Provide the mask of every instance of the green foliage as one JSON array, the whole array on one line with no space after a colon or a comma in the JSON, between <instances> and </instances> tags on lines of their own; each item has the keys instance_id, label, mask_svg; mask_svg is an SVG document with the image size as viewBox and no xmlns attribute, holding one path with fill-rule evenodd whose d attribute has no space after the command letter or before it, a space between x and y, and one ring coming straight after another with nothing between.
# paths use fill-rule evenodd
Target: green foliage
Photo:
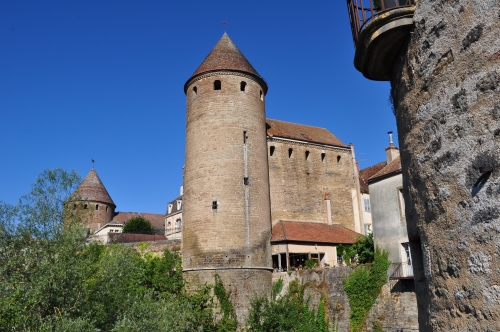
<instances>
[{"instance_id":1,"label":"green foliage","mask_svg":"<svg viewBox=\"0 0 500 332\"><path fill-rule=\"evenodd\" d=\"M221 315L222 315L221 319L217 323L218 327L218 331L235 331L237 326L236 317L233 306L229 299L230 294L224 287L219 275L215 274L214 294L216 297L220 306Z\"/></svg>"},{"instance_id":2,"label":"green foliage","mask_svg":"<svg viewBox=\"0 0 500 332\"><path fill-rule=\"evenodd\" d=\"M375 302L379 294L382 287L386 282L387 278L387 271L391 263L388 259L388 252L376 248L374 255L374 262L370 266L369 264L358 266L347 279L343 280L345 290L349 299L350 309L350 326L352 332L362 331L367 316L371 308Z\"/></svg>"},{"instance_id":3,"label":"green foliage","mask_svg":"<svg viewBox=\"0 0 500 332\"><path fill-rule=\"evenodd\" d=\"M381 324L377 322L373 322L373 331L376 332L384 332L384 331Z\"/></svg>"},{"instance_id":4,"label":"green foliage","mask_svg":"<svg viewBox=\"0 0 500 332\"><path fill-rule=\"evenodd\" d=\"M280 294L282 290L284 285L284 281L281 277L273 284L272 289L272 300L274 301L276 300L278 295Z\"/></svg>"},{"instance_id":5,"label":"green foliage","mask_svg":"<svg viewBox=\"0 0 500 332\"><path fill-rule=\"evenodd\" d=\"M289 331L314 332L318 332L329 331L329 325L327 321L323 299L318 309L317 315L314 311L309 309L309 300L304 298L305 285L299 284L297 280L290 282L288 292L284 295L280 297L274 296L282 286L282 284L273 288L273 296L271 300L266 297L258 297L253 299L247 323L248 331L257 332Z\"/></svg>"},{"instance_id":6,"label":"green foliage","mask_svg":"<svg viewBox=\"0 0 500 332\"><path fill-rule=\"evenodd\" d=\"M337 247L337 255L341 256L347 265L351 265L351 261L356 261L361 264L371 263L374 259L374 246L373 235L372 233L367 236L362 236L358 237L355 243L351 245L345 244L339 244Z\"/></svg>"},{"instance_id":7,"label":"green foliage","mask_svg":"<svg viewBox=\"0 0 500 332\"><path fill-rule=\"evenodd\" d=\"M235 327L234 312L229 306L228 295L219 288L216 292L218 302L214 301L211 291L214 286L204 285L198 291L186 292L182 277L180 253L166 250L161 256L145 252L145 247L139 252L133 248L117 244L110 246L89 243L80 216L73 214L74 209L64 209L64 203L79 182L79 175L61 170L44 171L33 186L31 193L23 197L15 207L0 201L0 304L0 330L11 331L197 331L229 331ZM221 311L228 318L221 322L217 317ZM223 309L217 308L220 302Z\"/></svg>"},{"instance_id":8,"label":"green foliage","mask_svg":"<svg viewBox=\"0 0 500 332\"><path fill-rule=\"evenodd\" d=\"M305 268L308 269L313 269L319 265L318 261L313 259L309 259L305 261Z\"/></svg>"},{"instance_id":9,"label":"green foliage","mask_svg":"<svg viewBox=\"0 0 500 332\"><path fill-rule=\"evenodd\" d=\"M351 265L352 260L356 257L356 253L355 249L353 245L341 244L340 243L337 247L337 255L342 257L344 262L348 265Z\"/></svg>"},{"instance_id":10,"label":"green foliage","mask_svg":"<svg viewBox=\"0 0 500 332\"><path fill-rule=\"evenodd\" d=\"M124 224L122 232L124 233L147 234L155 234L155 229L150 222L146 219L140 216L129 219L125 224Z\"/></svg>"},{"instance_id":11,"label":"green foliage","mask_svg":"<svg viewBox=\"0 0 500 332\"><path fill-rule=\"evenodd\" d=\"M375 250L373 238L373 233L371 233L367 236L360 236L357 240L353 246L356 253L356 259L359 264L373 263L374 259L374 252Z\"/></svg>"}]
</instances>

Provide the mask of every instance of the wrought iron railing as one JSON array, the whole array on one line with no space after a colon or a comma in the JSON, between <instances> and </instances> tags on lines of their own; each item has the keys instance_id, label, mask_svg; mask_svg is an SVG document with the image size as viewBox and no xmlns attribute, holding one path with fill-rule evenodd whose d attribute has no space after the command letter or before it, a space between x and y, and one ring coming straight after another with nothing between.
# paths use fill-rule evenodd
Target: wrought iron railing
<instances>
[{"instance_id":1,"label":"wrought iron railing","mask_svg":"<svg viewBox=\"0 0 500 332\"><path fill-rule=\"evenodd\" d=\"M390 278L388 278L392 280L405 279L413 279L414 275L413 270L413 266L411 263L405 262L401 262L403 263L395 263L391 264L389 271Z\"/></svg>"},{"instance_id":2,"label":"wrought iron railing","mask_svg":"<svg viewBox=\"0 0 500 332\"><path fill-rule=\"evenodd\" d=\"M353 39L355 48L357 43L359 34L367 24L380 15L394 9L404 7L410 7L415 5L416 0L347 0L347 4Z\"/></svg>"}]
</instances>

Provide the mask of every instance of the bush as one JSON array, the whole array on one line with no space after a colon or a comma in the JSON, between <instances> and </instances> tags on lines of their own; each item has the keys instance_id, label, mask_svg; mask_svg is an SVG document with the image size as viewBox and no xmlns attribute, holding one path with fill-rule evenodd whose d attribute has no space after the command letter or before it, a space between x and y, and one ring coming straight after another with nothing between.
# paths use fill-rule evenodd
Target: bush
<instances>
[{"instance_id":1,"label":"bush","mask_svg":"<svg viewBox=\"0 0 500 332\"><path fill-rule=\"evenodd\" d=\"M343 280L345 290L349 298L350 310L350 326L352 332L362 331L366 318L371 308L375 302L379 294L382 287L387 282L387 271L391 263L388 259L388 252L380 250L377 246L375 251L373 264L369 264L358 266L348 278Z\"/></svg>"},{"instance_id":2,"label":"bush","mask_svg":"<svg viewBox=\"0 0 500 332\"><path fill-rule=\"evenodd\" d=\"M146 219L140 216L139 217L135 217L130 219L124 224L122 232L124 233L147 234L155 234L155 229L150 222Z\"/></svg>"},{"instance_id":3,"label":"bush","mask_svg":"<svg viewBox=\"0 0 500 332\"><path fill-rule=\"evenodd\" d=\"M305 268L308 269L313 269L319 265L318 261L314 259L309 259L305 261Z\"/></svg>"},{"instance_id":4,"label":"bush","mask_svg":"<svg viewBox=\"0 0 500 332\"><path fill-rule=\"evenodd\" d=\"M323 298L316 315L313 309L309 309L309 300L304 298L305 285L301 285L297 280L290 282L288 292L280 297L276 295L280 293L283 286L283 282L281 278L273 287L273 295L271 299L264 297L253 298L247 324L247 331L258 332L273 332L290 331L313 332L324 332L329 331L329 325L326 317L325 306L325 300Z\"/></svg>"}]
</instances>

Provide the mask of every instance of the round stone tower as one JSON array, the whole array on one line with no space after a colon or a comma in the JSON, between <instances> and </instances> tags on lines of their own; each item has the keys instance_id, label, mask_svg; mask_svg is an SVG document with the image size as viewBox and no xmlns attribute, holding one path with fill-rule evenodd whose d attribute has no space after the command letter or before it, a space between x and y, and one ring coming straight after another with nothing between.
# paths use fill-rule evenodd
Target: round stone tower
<instances>
[{"instance_id":1,"label":"round stone tower","mask_svg":"<svg viewBox=\"0 0 500 332\"><path fill-rule=\"evenodd\" d=\"M112 220L114 215L116 206L110 196L93 167L92 169L70 197L69 200L70 208L81 210L80 215L85 219L84 221L89 227L91 234Z\"/></svg>"},{"instance_id":2,"label":"round stone tower","mask_svg":"<svg viewBox=\"0 0 500 332\"><path fill-rule=\"evenodd\" d=\"M183 238L183 272L187 282L213 283L215 273L219 275L226 289L231 290L231 298L240 324L246 320L250 299L257 294L269 293L271 288L271 225L264 97L267 91L267 84L243 55L228 36L224 34L212 51L185 84L184 89L187 99L186 153L184 181Z\"/></svg>"}]
</instances>

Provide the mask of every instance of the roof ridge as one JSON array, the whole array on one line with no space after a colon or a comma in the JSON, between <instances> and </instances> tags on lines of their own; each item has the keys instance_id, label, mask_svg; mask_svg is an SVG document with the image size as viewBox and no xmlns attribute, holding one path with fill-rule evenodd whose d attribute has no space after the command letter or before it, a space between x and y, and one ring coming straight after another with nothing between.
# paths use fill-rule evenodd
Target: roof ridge
<instances>
[{"instance_id":1,"label":"roof ridge","mask_svg":"<svg viewBox=\"0 0 500 332\"><path fill-rule=\"evenodd\" d=\"M283 224L283 220L281 220L279 221L282 227L283 233L285 237L286 240L288 240L288 237L286 233L286 230Z\"/></svg>"},{"instance_id":2,"label":"roof ridge","mask_svg":"<svg viewBox=\"0 0 500 332\"><path fill-rule=\"evenodd\" d=\"M266 118L266 122L267 120L276 121L287 123L294 124L302 126L312 127L315 128L324 129L330 132L331 133L326 127L321 127L312 125L304 124L293 122L281 120L276 119Z\"/></svg>"}]
</instances>

